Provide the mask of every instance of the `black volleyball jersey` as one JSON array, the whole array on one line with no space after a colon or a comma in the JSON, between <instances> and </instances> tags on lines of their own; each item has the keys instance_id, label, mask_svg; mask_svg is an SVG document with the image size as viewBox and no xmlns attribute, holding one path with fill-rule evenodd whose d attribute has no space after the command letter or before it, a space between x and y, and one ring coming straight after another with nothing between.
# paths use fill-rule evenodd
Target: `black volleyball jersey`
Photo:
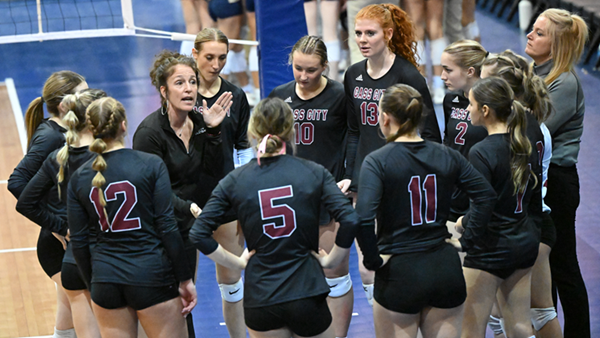
<instances>
[{"instance_id":1,"label":"black volleyball jersey","mask_svg":"<svg viewBox=\"0 0 600 338\"><path fill-rule=\"evenodd\" d=\"M378 79L371 78L367 71L367 63L366 59L351 66L346 72L344 80L345 93L348 100L348 111L350 115L348 119L348 143L347 166L348 178L354 179L351 190L355 191L358 183L360 168L365 157L371 152L385 145L385 139L380 131L378 123L378 103L386 89L396 84L407 84L419 91L423 98L424 126L420 129L422 138L438 142L442 142L430 94L425 80L416 67L400 56L396 56L393 65L385 75Z\"/></svg>"},{"instance_id":2,"label":"black volleyball jersey","mask_svg":"<svg viewBox=\"0 0 600 338\"><path fill-rule=\"evenodd\" d=\"M244 307L260 307L309 297L330 292L321 267L310 252L318 250L319 234L319 215L321 206L325 207L328 211L341 225L336 238L336 245L345 248L351 247L358 224L358 218L349 201L339 189L329 171L322 166L310 161L288 155L261 158L260 167L256 159L233 171L220 182L190 232L191 241L205 254L211 254L219 245L211 237L213 231L219 227L221 217L229 208L237 211L248 248L257 252L249 261L245 271Z\"/></svg>"},{"instance_id":3,"label":"black volleyball jersey","mask_svg":"<svg viewBox=\"0 0 600 338\"><path fill-rule=\"evenodd\" d=\"M479 266L497 269L514 267L519 262L534 260L537 255L540 238L540 227L542 216L541 191L541 168L538 164L538 155L534 147L529 161L532 171L537 179L537 183L531 175L524 193L514 194L510 161L511 157L510 138L509 134L492 134L472 147L469 156L470 161L484 176L492 185L498 196L496 204L491 216L487 229L476 229L465 227L465 231L460 241L467 254L465 261L469 260ZM470 211L464 218L468 220L471 215Z\"/></svg>"},{"instance_id":4,"label":"black volleyball jersey","mask_svg":"<svg viewBox=\"0 0 600 338\"><path fill-rule=\"evenodd\" d=\"M480 173L459 153L440 144L428 141L420 142L391 142L368 155L362 166L356 209L361 220L361 228L359 242L364 251L361 238L364 233L374 236L375 217L377 220L377 246L380 252L386 254L399 254L413 252L427 251L445 243L445 239L451 237L446 226L450 208L450 198L456 185L468 193L473 201L471 218L468 226L482 228L486 226L495 201L496 195L490 185ZM365 253L365 261L374 256L378 256L378 252Z\"/></svg>"},{"instance_id":5,"label":"black volleyball jersey","mask_svg":"<svg viewBox=\"0 0 600 338\"><path fill-rule=\"evenodd\" d=\"M457 150L467 159L472 146L484 139L488 135L487 131L484 127L472 125L471 120L470 113L467 109L469 101L465 96L455 92L446 94L443 103L443 107L446 125L444 139L444 144L453 149ZM469 205L469 200L466 194L459 189L455 189L452 197L451 212L456 215L463 215L468 211Z\"/></svg>"},{"instance_id":6,"label":"black volleyball jersey","mask_svg":"<svg viewBox=\"0 0 600 338\"><path fill-rule=\"evenodd\" d=\"M67 201L67 190L70 177L80 166L91 159L95 158L96 154L89 151L88 146L81 147L69 147L69 154L67 163L64 168L64 176L63 180L60 184L60 200L64 211L58 215L45 208L41 202L49 191L56 188L59 185L57 176L60 167L56 159L60 149L53 151L44 162L36 175L32 178L19 198L17 205L17 210L32 221L44 228L48 230L65 236L68 230L66 209ZM76 264L70 243L68 243L63 262ZM91 238L91 242L95 242L95 238Z\"/></svg>"},{"instance_id":7,"label":"black volleyball jersey","mask_svg":"<svg viewBox=\"0 0 600 338\"><path fill-rule=\"evenodd\" d=\"M295 140L296 150L294 155L310 160L322 165L332 173L336 181L340 181L343 177L345 169L344 165L345 141L347 130L347 122L348 114L346 108L347 102L344 93L343 84L327 78L327 85L320 94L309 100L304 100L298 97L295 90L296 81L292 81L277 87L270 93L269 97L277 97L289 104L294 114L296 136Z\"/></svg>"},{"instance_id":8,"label":"black volleyball jersey","mask_svg":"<svg viewBox=\"0 0 600 338\"><path fill-rule=\"evenodd\" d=\"M97 282L156 287L175 283L174 272L180 281L191 278L183 248L183 243L179 234L171 201L171 187L167 170L163 161L157 156L129 149L119 149L102 154L108 166L102 173L106 181L102 189L106 201L105 214L98 198L98 189L92 186L92 180L97 172L92 169L92 161L88 161L71 176L68 191L68 222L71 233L71 243L78 266L87 282ZM89 252L89 235L93 230L97 235L97 242L93 252ZM176 249L167 241L174 238Z\"/></svg>"},{"instance_id":9,"label":"black volleyball jersey","mask_svg":"<svg viewBox=\"0 0 600 338\"><path fill-rule=\"evenodd\" d=\"M232 105L221 124L221 137L223 145L224 157L224 175L234 169L233 149L241 150L249 148L250 146L247 136L247 132L250 114L250 107L248 103L246 95L243 90L226 80L221 78L221 86L217 94L210 98L204 97L198 92L196 104L193 111L202 114L202 100L207 100L207 107L210 108L224 92L231 92L233 96L232 101Z\"/></svg>"}]
</instances>

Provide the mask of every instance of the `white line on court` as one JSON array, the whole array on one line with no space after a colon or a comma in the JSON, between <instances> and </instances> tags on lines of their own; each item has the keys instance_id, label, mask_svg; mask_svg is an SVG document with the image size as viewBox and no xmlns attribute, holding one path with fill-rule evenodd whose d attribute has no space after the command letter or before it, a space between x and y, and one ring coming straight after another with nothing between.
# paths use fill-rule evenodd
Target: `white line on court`
<instances>
[{"instance_id":1,"label":"white line on court","mask_svg":"<svg viewBox=\"0 0 600 338\"><path fill-rule=\"evenodd\" d=\"M6 184L9 182L6 180L0 180L0 184Z\"/></svg>"},{"instance_id":2,"label":"white line on court","mask_svg":"<svg viewBox=\"0 0 600 338\"><path fill-rule=\"evenodd\" d=\"M26 153L27 141L26 131L23 116L22 110L19 102L17 93L16 88L14 82L12 78L6 78L5 81L7 91L16 122L16 126L18 131L23 153L24 154Z\"/></svg>"},{"instance_id":3,"label":"white line on court","mask_svg":"<svg viewBox=\"0 0 600 338\"><path fill-rule=\"evenodd\" d=\"M3 253L21 252L30 251L36 251L36 248L34 247L30 247L32 248L22 248L8 249L0 250L0 254Z\"/></svg>"}]
</instances>

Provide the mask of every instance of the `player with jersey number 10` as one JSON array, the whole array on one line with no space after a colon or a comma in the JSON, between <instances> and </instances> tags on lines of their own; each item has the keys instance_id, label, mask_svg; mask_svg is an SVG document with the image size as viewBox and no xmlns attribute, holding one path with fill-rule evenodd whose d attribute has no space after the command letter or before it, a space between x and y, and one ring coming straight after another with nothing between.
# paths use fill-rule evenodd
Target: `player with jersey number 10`
<instances>
[{"instance_id":1,"label":"player with jersey number 10","mask_svg":"<svg viewBox=\"0 0 600 338\"><path fill-rule=\"evenodd\" d=\"M304 337L334 337L331 314L326 299L330 290L322 269L336 267L348 253L358 226L358 218L349 201L337 186L333 177L327 169L313 162L286 154L286 144L294 140L294 118L289 105L279 98L267 98L257 105L250 119L248 135L259 142L258 158L230 173L219 183L190 232L190 237L198 249L216 262L230 268L245 269L245 284L244 309L245 321L252 337L273 337L298 335ZM220 225L220 219L231 208L237 213L249 251L239 257L226 250L213 239L212 234ZM319 217L322 204L340 224L334 247L329 254L319 250Z\"/></svg>"}]
</instances>

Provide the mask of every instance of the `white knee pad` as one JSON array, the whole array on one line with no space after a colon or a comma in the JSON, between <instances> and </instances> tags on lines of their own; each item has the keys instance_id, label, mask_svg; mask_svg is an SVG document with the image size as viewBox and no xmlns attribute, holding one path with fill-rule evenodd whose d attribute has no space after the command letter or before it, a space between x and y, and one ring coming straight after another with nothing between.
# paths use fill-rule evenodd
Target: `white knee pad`
<instances>
[{"instance_id":1,"label":"white knee pad","mask_svg":"<svg viewBox=\"0 0 600 338\"><path fill-rule=\"evenodd\" d=\"M336 41L331 41L325 42L326 47L327 49L328 61L331 62L338 62L340 61L341 53L341 44L339 40L334 40Z\"/></svg>"},{"instance_id":2,"label":"white knee pad","mask_svg":"<svg viewBox=\"0 0 600 338\"><path fill-rule=\"evenodd\" d=\"M431 41L430 42L431 50L431 54L432 64L435 65L441 65L441 57L444 50L448 44L446 38L441 38Z\"/></svg>"},{"instance_id":3,"label":"white knee pad","mask_svg":"<svg viewBox=\"0 0 600 338\"><path fill-rule=\"evenodd\" d=\"M534 327L536 331L540 330L550 321L557 317L557 313L554 307L550 307L548 308L533 308L529 311L531 311L531 320Z\"/></svg>"},{"instance_id":4,"label":"white knee pad","mask_svg":"<svg viewBox=\"0 0 600 338\"><path fill-rule=\"evenodd\" d=\"M232 64L234 61L234 52L231 50L230 49L227 55L227 60L225 65L221 71L221 74L226 75L230 75L232 72Z\"/></svg>"},{"instance_id":5,"label":"white knee pad","mask_svg":"<svg viewBox=\"0 0 600 338\"><path fill-rule=\"evenodd\" d=\"M220 289L222 298L227 302L234 303L238 302L243 299L244 288L241 277L240 280L234 284L219 284Z\"/></svg>"},{"instance_id":6,"label":"white knee pad","mask_svg":"<svg viewBox=\"0 0 600 338\"><path fill-rule=\"evenodd\" d=\"M352 286L352 282L349 274L341 277L335 278L325 278L330 288L330 292L328 296L334 298L341 297L347 294L351 290Z\"/></svg>"},{"instance_id":7,"label":"white knee pad","mask_svg":"<svg viewBox=\"0 0 600 338\"><path fill-rule=\"evenodd\" d=\"M427 61L425 50L425 44L423 40L419 40L418 42L417 40L417 56L418 58L417 63L420 65L424 65L428 62Z\"/></svg>"},{"instance_id":8,"label":"white knee pad","mask_svg":"<svg viewBox=\"0 0 600 338\"><path fill-rule=\"evenodd\" d=\"M477 21L473 21L463 28L463 33L466 39L472 40L480 36L480 33L479 28L477 24Z\"/></svg>"},{"instance_id":9,"label":"white knee pad","mask_svg":"<svg viewBox=\"0 0 600 338\"><path fill-rule=\"evenodd\" d=\"M249 69L251 72L255 72L259 71L259 63L257 50L257 46L252 46L250 49L248 59L249 65Z\"/></svg>"},{"instance_id":10,"label":"white knee pad","mask_svg":"<svg viewBox=\"0 0 600 338\"><path fill-rule=\"evenodd\" d=\"M373 297L374 288L374 284L364 284L363 282L363 289L366 295L367 300L370 306L372 307L373 305L373 301L374 295Z\"/></svg>"},{"instance_id":11,"label":"white knee pad","mask_svg":"<svg viewBox=\"0 0 600 338\"><path fill-rule=\"evenodd\" d=\"M495 335L499 335L504 333L503 320L502 318L498 318L491 315L488 321L488 325L490 329L494 334Z\"/></svg>"},{"instance_id":12,"label":"white knee pad","mask_svg":"<svg viewBox=\"0 0 600 338\"><path fill-rule=\"evenodd\" d=\"M54 333L53 338L77 338L77 336L75 332L75 329L73 328L65 330L57 330L55 327L54 329Z\"/></svg>"},{"instance_id":13,"label":"white knee pad","mask_svg":"<svg viewBox=\"0 0 600 338\"><path fill-rule=\"evenodd\" d=\"M242 48L242 50L238 52L233 52L232 57L232 59L228 60L228 64L231 61L231 72L234 73L238 73L245 72L247 68L247 64L245 56L245 52ZM228 57L229 59L229 55L228 53Z\"/></svg>"}]
</instances>

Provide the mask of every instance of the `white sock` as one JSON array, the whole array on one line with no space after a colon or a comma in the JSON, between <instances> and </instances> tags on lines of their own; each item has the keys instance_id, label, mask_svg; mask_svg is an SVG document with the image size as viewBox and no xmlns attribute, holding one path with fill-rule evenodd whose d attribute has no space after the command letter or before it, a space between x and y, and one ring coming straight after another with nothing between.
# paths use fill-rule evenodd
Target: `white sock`
<instances>
[{"instance_id":1,"label":"white sock","mask_svg":"<svg viewBox=\"0 0 600 338\"><path fill-rule=\"evenodd\" d=\"M65 330L57 330L55 327L53 338L77 338L74 328L69 329Z\"/></svg>"}]
</instances>

